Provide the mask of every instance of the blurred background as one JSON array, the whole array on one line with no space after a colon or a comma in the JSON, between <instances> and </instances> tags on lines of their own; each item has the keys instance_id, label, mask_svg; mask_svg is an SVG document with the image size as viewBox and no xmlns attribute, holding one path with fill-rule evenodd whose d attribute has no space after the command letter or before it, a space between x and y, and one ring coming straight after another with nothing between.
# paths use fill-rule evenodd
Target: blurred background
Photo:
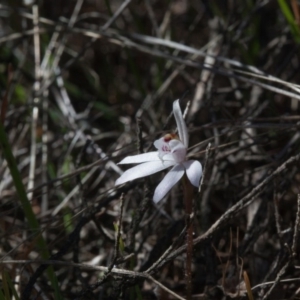
<instances>
[{"instance_id":1,"label":"blurred background","mask_svg":"<svg viewBox=\"0 0 300 300\"><path fill-rule=\"evenodd\" d=\"M159 174L115 188L115 181L127 167L116 165L125 156L153 150L153 141L176 128L172 115L172 102L180 97L190 136L189 156L200 161L206 170L200 194L195 191L193 273L193 299L299 299L299 285L297 220L297 200L300 180L299 165L299 90L300 1L294 0L197 1L189 0L117 0L37 1L1 0L0 5L0 91L1 98L0 165L0 299L179 299L185 298L185 270L184 236L185 218L181 184L177 185L166 198L156 206L152 201L153 191L164 175ZM60 261L48 269L41 262L46 259ZM127 274L111 272L113 266L131 271ZM138 273L146 270L157 282Z\"/></svg>"}]
</instances>

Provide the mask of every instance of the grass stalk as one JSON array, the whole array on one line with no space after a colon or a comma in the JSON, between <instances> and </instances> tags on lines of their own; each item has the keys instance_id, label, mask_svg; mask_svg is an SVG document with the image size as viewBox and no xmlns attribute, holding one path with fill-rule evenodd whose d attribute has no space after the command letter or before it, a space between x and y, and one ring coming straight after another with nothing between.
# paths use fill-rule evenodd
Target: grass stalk
<instances>
[{"instance_id":1,"label":"grass stalk","mask_svg":"<svg viewBox=\"0 0 300 300\"><path fill-rule=\"evenodd\" d=\"M49 259L49 254L46 242L41 234L41 231L36 217L33 211L29 200L28 199L16 162L9 143L4 127L1 121L0 124L0 145L9 168L18 196L18 200L20 201L22 208L30 229L37 237L36 239L37 243L38 251L43 259ZM55 294L55 299L61 300L62 298L60 294L58 282L52 266L47 268L47 274L50 281Z\"/></svg>"}]
</instances>

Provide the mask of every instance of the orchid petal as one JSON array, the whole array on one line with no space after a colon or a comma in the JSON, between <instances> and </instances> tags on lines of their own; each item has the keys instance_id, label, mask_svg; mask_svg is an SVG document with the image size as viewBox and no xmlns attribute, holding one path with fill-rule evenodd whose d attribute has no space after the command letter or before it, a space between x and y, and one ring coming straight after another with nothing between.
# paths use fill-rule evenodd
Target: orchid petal
<instances>
[{"instance_id":1,"label":"orchid petal","mask_svg":"<svg viewBox=\"0 0 300 300\"><path fill-rule=\"evenodd\" d=\"M176 122L178 130L179 137L185 146L186 147L188 147L188 133L185 121L184 121L181 109L179 103L179 99L173 102L173 112Z\"/></svg>"},{"instance_id":2,"label":"orchid petal","mask_svg":"<svg viewBox=\"0 0 300 300\"><path fill-rule=\"evenodd\" d=\"M173 161L153 161L149 162L146 162L129 169L122 174L117 180L114 185L119 185L129 181L151 175L167 168L174 165L176 163Z\"/></svg>"},{"instance_id":3,"label":"orchid petal","mask_svg":"<svg viewBox=\"0 0 300 300\"><path fill-rule=\"evenodd\" d=\"M152 151L154 152L150 152L136 155L132 156L129 156L125 158L117 164L127 164L142 163L152 161L160 161L160 159L157 151Z\"/></svg>"},{"instance_id":4,"label":"orchid petal","mask_svg":"<svg viewBox=\"0 0 300 300\"><path fill-rule=\"evenodd\" d=\"M173 158L177 163L181 163L181 162L185 161L186 157L187 148L184 145L181 141L177 140L171 140L169 143L170 149L171 147L171 152L173 156Z\"/></svg>"},{"instance_id":5,"label":"orchid petal","mask_svg":"<svg viewBox=\"0 0 300 300\"><path fill-rule=\"evenodd\" d=\"M195 160L190 160L183 163L184 167L185 167L187 176L192 185L196 187L199 187L200 181L200 179L202 175L202 166L200 162Z\"/></svg>"},{"instance_id":6,"label":"orchid petal","mask_svg":"<svg viewBox=\"0 0 300 300\"><path fill-rule=\"evenodd\" d=\"M184 169L183 165L179 164L177 164L169 171L157 187L154 194L153 199L154 202L157 203L164 197L177 182L181 179L184 174Z\"/></svg>"}]
</instances>

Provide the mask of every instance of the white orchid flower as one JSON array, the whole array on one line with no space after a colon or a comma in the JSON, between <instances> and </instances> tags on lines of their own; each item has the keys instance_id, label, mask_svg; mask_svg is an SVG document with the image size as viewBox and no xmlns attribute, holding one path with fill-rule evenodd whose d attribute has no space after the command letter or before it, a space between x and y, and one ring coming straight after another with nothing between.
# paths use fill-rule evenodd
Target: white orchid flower
<instances>
[{"instance_id":1,"label":"white orchid flower","mask_svg":"<svg viewBox=\"0 0 300 300\"><path fill-rule=\"evenodd\" d=\"M129 181L151 175L173 166L156 188L154 193L153 200L155 203L159 202L184 175L185 173L193 186L199 187L200 181L202 174L202 166L199 161L193 160L186 160L186 157L188 145L188 132L179 104L179 100L173 101L173 111L177 125L179 138L179 140L175 134L168 134L154 142L154 145L158 151L145 153L124 158L119 164L140 164L127 170L119 177L115 183L115 185L119 185Z\"/></svg>"}]
</instances>

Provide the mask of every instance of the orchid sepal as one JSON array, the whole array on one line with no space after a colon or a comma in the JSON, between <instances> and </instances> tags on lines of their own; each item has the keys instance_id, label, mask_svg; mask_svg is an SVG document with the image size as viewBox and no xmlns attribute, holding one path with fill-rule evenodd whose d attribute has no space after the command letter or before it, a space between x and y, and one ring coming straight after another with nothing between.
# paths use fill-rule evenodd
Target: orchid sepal
<instances>
[{"instance_id":1,"label":"orchid sepal","mask_svg":"<svg viewBox=\"0 0 300 300\"><path fill-rule=\"evenodd\" d=\"M173 161L163 161L163 163L160 159L159 161L152 161L143 163L131 168L126 171L116 180L115 185L119 185L129 181L151 175L166 169L174 165L176 163Z\"/></svg>"},{"instance_id":2,"label":"orchid sepal","mask_svg":"<svg viewBox=\"0 0 300 300\"><path fill-rule=\"evenodd\" d=\"M177 126L179 137L182 142L185 146L186 147L188 147L188 141L189 137L188 136L188 132L186 124L184 120L182 112L180 107L179 100L178 98L177 100L173 102L173 111Z\"/></svg>"},{"instance_id":3,"label":"orchid sepal","mask_svg":"<svg viewBox=\"0 0 300 300\"><path fill-rule=\"evenodd\" d=\"M152 151L154 152L149 152L141 154L130 156L128 156L118 163L119 164L131 164L142 163L152 161L158 161L160 160L157 154L157 151Z\"/></svg>"}]
</instances>

